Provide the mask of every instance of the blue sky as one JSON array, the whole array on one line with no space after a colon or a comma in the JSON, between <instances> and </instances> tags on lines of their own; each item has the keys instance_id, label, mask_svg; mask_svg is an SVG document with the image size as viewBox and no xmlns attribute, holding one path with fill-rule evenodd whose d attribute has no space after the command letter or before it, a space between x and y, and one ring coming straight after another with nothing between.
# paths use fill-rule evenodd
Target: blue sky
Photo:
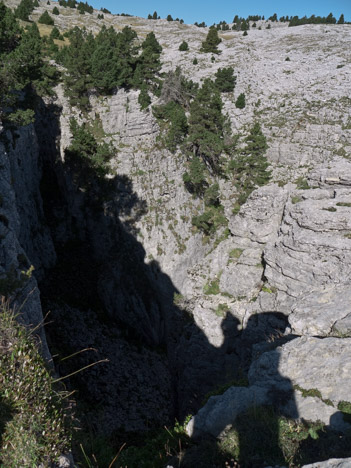
<instances>
[{"instance_id":1,"label":"blue sky","mask_svg":"<svg viewBox=\"0 0 351 468\"><path fill-rule=\"evenodd\" d=\"M341 13L344 13L346 21L351 21L351 0L251 0L174 0L168 2L164 0L130 0L126 1L120 0L88 0L88 3L99 9L102 7L109 9L112 13L127 13L138 16L145 17L156 10L159 15L164 19L170 13L174 19L175 17L183 18L186 23L200 22L204 21L209 25L222 20L231 22L235 14L244 17L255 14L269 16L276 12L278 17L288 15L309 16L312 14L323 16L327 16L331 11L338 20Z\"/></svg>"}]
</instances>

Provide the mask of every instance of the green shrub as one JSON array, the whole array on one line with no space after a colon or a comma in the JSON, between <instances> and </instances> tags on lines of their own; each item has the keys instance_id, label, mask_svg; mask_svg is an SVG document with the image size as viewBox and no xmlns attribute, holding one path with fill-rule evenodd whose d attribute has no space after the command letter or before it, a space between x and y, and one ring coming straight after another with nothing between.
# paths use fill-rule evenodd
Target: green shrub
<instances>
[{"instance_id":1,"label":"green shrub","mask_svg":"<svg viewBox=\"0 0 351 468\"><path fill-rule=\"evenodd\" d=\"M221 303L217 306L217 308L215 312L218 317L225 317L228 311L230 310L227 304ZM214 395L219 394L224 392L219 392L221 393L213 393L207 397ZM230 384L229 386L225 389L229 388Z\"/></svg>"},{"instance_id":2,"label":"green shrub","mask_svg":"<svg viewBox=\"0 0 351 468\"><path fill-rule=\"evenodd\" d=\"M17 110L11 113L7 116L7 120L19 127L29 125L30 123L34 123L35 119L34 111L31 109L21 110L23 109L17 109Z\"/></svg>"},{"instance_id":3,"label":"green shrub","mask_svg":"<svg viewBox=\"0 0 351 468\"><path fill-rule=\"evenodd\" d=\"M219 91L222 92L232 92L234 89L236 81L236 77L234 75L234 71L233 67L229 67L227 68L219 68L215 76L215 84Z\"/></svg>"},{"instance_id":4,"label":"green shrub","mask_svg":"<svg viewBox=\"0 0 351 468\"><path fill-rule=\"evenodd\" d=\"M302 175L295 180L296 186L297 184L297 189L304 190L309 189L308 181Z\"/></svg>"},{"instance_id":5,"label":"green shrub","mask_svg":"<svg viewBox=\"0 0 351 468\"><path fill-rule=\"evenodd\" d=\"M204 200L205 206L209 207L212 206L218 207L220 203L219 198L219 187L218 183L215 183L210 186L205 190L204 195Z\"/></svg>"},{"instance_id":6,"label":"green shrub","mask_svg":"<svg viewBox=\"0 0 351 468\"><path fill-rule=\"evenodd\" d=\"M337 201L336 206L345 207L351 207L351 202L338 202Z\"/></svg>"},{"instance_id":7,"label":"green shrub","mask_svg":"<svg viewBox=\"0 0 351 468\"><path fill-rule=\"evenodd\" d=\"M265 155L268 146L259 124L256 122L251 129L249 135L245 138L246 146L228 163L228 169L232 174L234 182L239 194L233 212L236 213L240 210L240 206L244 204L249 196L256 187L264 185L268 183L271 177L271 172L268 168L269 164Z\"/></svg>"},{"instance_id":8,"label":"green shrub","mask_svg":"<svg viewBox=\"0 0 351 468\"><path fill-rule=\"evenodd\" d=\"M202 52L206 52L210 53L219 54L220 52L217 47L221 42L222 40L218 37L218 32L215 28L211 27L204 42L202 42L201 51Z\"/></svg>"},{"instance_id":9,"label":"green shrub","mask_svg":"<svg viewBox=\"0 0 351 468\"><path fill-rule=\"evenodd\" d=\"M204 293L207 295L216 295L220 293L219 282L220 282L220 278L217 278L211 282L206 284L203 289Z\"/></svg>"},{"instance_id":10,"label":"green shrub","mask_svg":"<svg viewBox=\"0 0 351 468\"><path fill-rule=\"evenodd\" d=\"M188 43L185 41L184 41L180 44L179 49L179 51L188 51L189 49Z\"/></svg>"},{"instance_id":11,"label":"green shrub","mask_svg":"<svg viewBox=\"0 0 351 468\"><path fill-rule=\"evenodd\" d=\"M40 17L38 21L38 23L43 24L50 25L54 25L54 21L53 19L46 10L45 11Z\"/></svg>"},{"instance_id":12,"label":"green shrub","mask_svg":"<svg viewBox=\"0 0 351 468\"><path fill-rule=\"evenodd\" d=\"M50 38L55 39L60 39L62 37L58 28L55 26L52 30L50 34Z\"/></svg>"},{"instance_id":13,"label":"green shrub","mask_svg":"<svg viewBox=\"0 0 351 468\"><path fill-rule=\"evenodd\" d=\"M184 296L182 294L178 293L174 293L173 297L173 301L174 305L178 306L182 304L184 300Z\"/></svg>"},{"instance_id":14,"label":"green shrub","mask_svg":"<svg viewBox=\"0 0 351 468\"><path fill-rule=\"evenodd\" d=\"M153 108L154 114L157 118L165 120L168 124L168 130L166 134L165 139L166 146L170 151L174 152L179 144L183 142L186 136L188 129L188 125L186 115L184 110L182 106L178 103L172 100L167 103L167 104Z\"/></svg>"},{"instance_id":15,"label":"green shrub","mask_svg":"<svg viewBox=\"0 0 351 468\"><path fill-rule=\"evenodd\" d=\"M241 93L238 97L235 103L236 108L242 109L245 108L246 104L245 95L244 93Z\"/></svg>"},{"instance_id":16,"label":"green shrub","mask_svg":"<svg viewBox=\"0 0 351 468\"><path fill-rule=\"evenodd\" d=\"M351 422L351 403L346 401L340 401L338 404L338 410L339 410L343 413L343 417L344 421L350 424Z\"/></svg>"},{"instance_id":17,"label":"green shrub","mask_svg":"<svg viewBox=\"0 0 351 468\"><path fill-rule=\"evenodd\" d=\"M81 183L89 184L93 182L89 179L93 173L96 178L103 178L108 174L109 170L108 162L112 157L115 149L106 143L100 143L100 145L85 124L79 126L77 122L73 119L70 120L70 127L73 138L70 146L65 150L66 160L76 166L81 165L83 169L79 172L82 178ZM88 177L84 181L83 166L84 166Z\"/></svg>"},{"instance_id":18,"label":"green shrub","mask_svg":"<svg viewBox=\"0 0 351 468\"><path fill-rule=\"evenodd\" d=\"M147 108L151 103L151 99L148 93L146 85L142 85L140 89L140 92L138 98L138 102L140 106L141 110L143 110Z\"/></svg>"},{"instance_id":19,"label":"green shrub","mask_svg":"<svg viewBox=\"0 0 351 468\"><path fill-rule=\"evenodd\" d=\"M188 171L183 174L183 180L186 187L189 192L195 194L198 196L202 196L208 184L206 180L205 173L206 168L202 160L195 156L190 160L188 167Z\"/></svg>"},{"instance_id":20,"label":"green shrub","mask_svg":"<svg viewBox=\"0 0 351 468\"><path fill-rule=\"evenodd\" d=\"M223 103L219 92L214 82L206 78L204 82L190 106L189 129L187 143L189 150L194 154L202 159L208 167L211 167L214 172L219 172L220 154L225 151L225 142L230 139L230 127L226 116L222 113Z\"/></svg>"},{"instance_id":21,"label":"green shrub","mask_svg":"<svg viewBox=\"0 0 351 468\"><path fill-rule=\"evenodd\" d=\"M29 16L32 12L34 9L34 4L32 0L21 0L20 4L18 6L15 10L15 17L24 21L29 21Z\"/></svg>"},{"instance_id":22,"label":"green shrub","mask_svg":"<svg viewBox=\"0 0 351 468\"><path fill-rule=\"evenodd\" d=\"M211 235L215 234L217 230L221 227L226 227L228 224L228 220L224 215L224 211L222 205L217 206L219 207L210 206L212 207L206 207L205 211L201 215L192 217L192 225L207 235Z\"/></svg>"},{"instance_id":23,"label":"green shrub","mask_svg":"<svg viewBox=\"0 0 351 468\"><path fill-rule=\"evenodd\" d=\"M52 11L52 14L57 15L59 15L59 11L57 7L55 6Z\"/></svg>"},{"instance_id":24,"label":"green shrub","mask_svg":"<svg viewBox=\"0 0 351 468\"><path fill-rule=\"evenodd\" d=\"M198 61L196 57L194 58L192 63L194 64L192 65L197 65L198 63Z\"/></svg>"}]
</instances>

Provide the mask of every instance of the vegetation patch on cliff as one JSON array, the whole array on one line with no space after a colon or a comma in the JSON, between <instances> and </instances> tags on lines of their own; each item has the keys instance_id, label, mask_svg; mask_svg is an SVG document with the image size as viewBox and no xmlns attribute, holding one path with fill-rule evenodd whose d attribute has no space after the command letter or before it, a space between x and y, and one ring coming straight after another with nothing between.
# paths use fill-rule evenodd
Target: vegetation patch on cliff
<instances>
[{"instance_id":1,"label":"vegetation patch on cliff","mask_svg":"<svg viewBox=\"0 0 351 468\"><path fill-rule=\"evenodd\" d=\"M10 467L21 466L38 466L41 462L47 466L53 462L63 453L70 449L69 413L67 408L69 403L64 392L58 388L45 363L39 352L38 344L35 339L33 330L28 330L17 322L15 313L3 299L0 306L0 461L2 466Z\"/></svg>"}]
</instances>

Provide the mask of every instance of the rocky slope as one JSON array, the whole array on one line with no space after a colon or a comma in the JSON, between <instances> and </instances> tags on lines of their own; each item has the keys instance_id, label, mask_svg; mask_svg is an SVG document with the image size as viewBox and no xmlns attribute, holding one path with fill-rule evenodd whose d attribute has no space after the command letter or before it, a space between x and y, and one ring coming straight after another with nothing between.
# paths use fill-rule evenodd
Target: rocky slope
<instances>
[{"instance_id":1,"label":"rocky slope","mask_svg":"<svg viewBox=\"0 0 351 468\"><path fill-rule=\"evenodd\" d=\"M351 313L349 302L351 231L351 104L349 85L351 78L351 25L309 25L292 28L279 24L270 29L250 30L247 37L233 31L221 33L220 56L198 52L208 30L172 22L105 15L104 23L120 29L129 24L142 39L152 29L163 47L162 60L165 73L179 65L186 76L198 82L214 75L218 68L233 66L238 79L234 93L222 95L234 134L246 135L254 120L260 122L269 143L267 154L274 175L270 184L254 191L238 214L233 212L236 190L231 180L219 180L229 233L220 230L213 239L206 239L192 228L191 218L203 210L203 203L187 193L182 180L186 159L179 151L175 156L161 146L159 126L150 111L140 111L137 91L118 90L112 97L91 97L92 111L87 117L70 108L61 85L56 89L57 99L41 104L35 126L27 126L8 136L6 144L1 143L1 240L0 262L2 278L22 280L16 296L26 322L36 326L42 319L41 309L50 310L55 325L46 327L51 350L70 353L89 347L97 349L97 356L111 361L87 372L70 383L83 393L89 388L88 403L105 402L102 410L87 412L90 423L108 434L123 427L129 432L157 426L200 409L204 394L248 372L249 387L232 387L221 396L212 397L187 426L189 434L219 436L233 424L238 414L254 404L273 404L280 391L289 394L279 405L289 417L319 420L341 431L348 428L337 405L350 401ZM115 158L111 161L113 193L108 199L99 198L104 187L94 186L90 194L78 187L76 170L64 162L64 150L70 142L69 120L72 115L95 124L115 147ZM62 30L84 25L95 33L103 22L94 15L79 15L75 10L62 8L54 23ZM91 362L91 356L59 368L66 374L75 366ZM242 110L235 108L235 97L244 92L247 105ZM58 4L41 2L32 19ZM189 52L178 51L181 40L189 42ZM305 396L304 390L318 390L318 396ZM208 286L216 284L215 293L208 295ZM47 354L46 339L42 333L43 348ZM30 279L30 264L36 268Z\"/></svg>"}]
</instances>

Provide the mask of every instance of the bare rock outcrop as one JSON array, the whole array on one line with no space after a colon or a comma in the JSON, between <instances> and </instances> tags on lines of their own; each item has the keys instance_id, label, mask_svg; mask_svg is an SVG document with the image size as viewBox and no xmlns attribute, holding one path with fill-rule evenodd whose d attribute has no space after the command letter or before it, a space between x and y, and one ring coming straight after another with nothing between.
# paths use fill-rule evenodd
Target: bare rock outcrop
<instances>
[{"instance_id":1,"label":"bare rock outcrop","mask_svg":"<svg viewBox=\"0 0 351 468\"><path fill-rule=\"evenodd\" d=\"M333 458L335 459L330 459L326 461L323 461L305 465L301 468L348 468L351 464L351 458L339 459Z\"/></svg>"},{"instance_id":2,"label":"bare rock outcrop","mask_svg":"<svg viewBox=\"0 0 351 468\"><path fill-rule=\"evenodd\" d=\"M210 398L204 407L192 418L187 427L188 434L194 437L209 434L217 437L234 424L236 417L250 407L268 404L278 407L282 413L293 419L301 419L309 421L320 421L334 429L344 431L349 429L350 425L344 421L342 412L338 408L340 403L349 401L350 371L351 362L350 339L302 337L291 341L275 350L264 353L251 365L249 372L249 387L232 387L222 395Z\"/></svg>"},{"instance_id":3,"label":"bare rock outcrop","mask_svg":"<svg viewBox=\"0 0 351 468\"><path fill-rule=\"evenodd\" d=\"M350 312L347 306L348 285L350 281L351 271L349 267L351 258L350 225L351 203L350 192L347 187L351 171L351 166L347 160L337 160L330 163L329 169L322 167L313 171L310 183L318 183L324 188L298 191L291 198L291 202L287 204L278 237L275 241L270 243L264 251L265 275L270 285L277 290L275 309L288 314L293 333L325 336L338 333L334 325L337 321L346 319Z\"/></svg>"}]
</instances>

